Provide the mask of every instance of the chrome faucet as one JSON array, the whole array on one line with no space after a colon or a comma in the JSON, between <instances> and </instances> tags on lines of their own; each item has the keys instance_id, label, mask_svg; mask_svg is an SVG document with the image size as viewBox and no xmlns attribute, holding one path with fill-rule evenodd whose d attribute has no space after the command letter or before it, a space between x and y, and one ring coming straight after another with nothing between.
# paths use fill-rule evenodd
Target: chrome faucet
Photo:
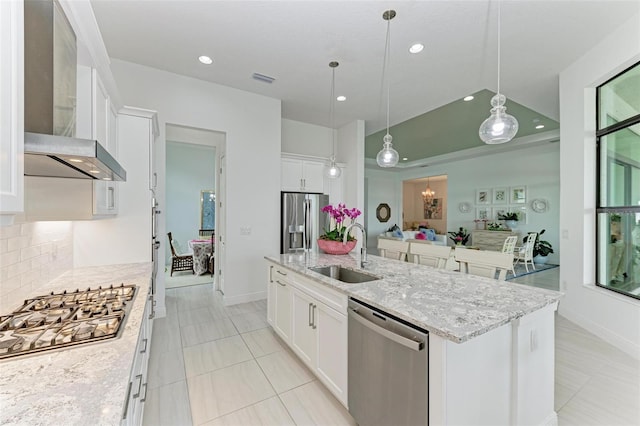
<instances>
[{"instance_id":1,"label":"chrome faucet","mask_svg":"<svg viewBox=\"0 0 640 426\"><path fill-rule=\"evenodd\" d=\"M363 240L361 250L361 258L360 265L362 269L367 261L367 255L366 246L367 242L366 231L363 225L358 223L354 222L346 228L343 239L343 243L346 243L348 238L349 232L353 227L359 228L361 231L363 236Z\"/></svg>"}]
</instances>

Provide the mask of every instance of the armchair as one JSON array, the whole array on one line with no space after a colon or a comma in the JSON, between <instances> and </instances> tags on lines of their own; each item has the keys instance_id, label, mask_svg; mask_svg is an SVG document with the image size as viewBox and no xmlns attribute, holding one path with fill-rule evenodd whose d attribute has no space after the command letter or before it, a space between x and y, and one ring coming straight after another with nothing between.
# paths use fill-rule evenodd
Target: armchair
<instances>
[{"instance_id":1,"label":"armchair","mask_svg":"<svg viewBox=\"0 0 640 426\"><path fill-rule=\"evenodd\" d=\"M195 273L194 268L193 260L193 256L191 255L178 254L174 247L174 243L171 232L168 233L169 242L172 256L172 260L171 271L170 276L172 276L174 271L186 271L190 270L193 274Z\"/></svg>"}]
</instances>

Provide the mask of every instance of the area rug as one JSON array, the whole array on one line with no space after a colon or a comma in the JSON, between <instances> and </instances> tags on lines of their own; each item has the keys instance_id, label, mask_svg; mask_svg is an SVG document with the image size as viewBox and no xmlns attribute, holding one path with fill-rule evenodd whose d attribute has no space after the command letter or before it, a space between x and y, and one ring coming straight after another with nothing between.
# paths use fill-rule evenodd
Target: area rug
<instances>
[{"instance_id":1,"label":"area rug","mask_svg":"<svg viewBox=\"0 0 640 426\"><path fill-rule=\"evenodd\" d=\"M510 271L509 273L508 271L506 280L509 280L523 276L555 268L559 266L554 264L535 264L535 271L529 264L529 271L527 272L524 265L519 262L515 267L515 276L512 275Z\"/></svg>"}]
</instances>

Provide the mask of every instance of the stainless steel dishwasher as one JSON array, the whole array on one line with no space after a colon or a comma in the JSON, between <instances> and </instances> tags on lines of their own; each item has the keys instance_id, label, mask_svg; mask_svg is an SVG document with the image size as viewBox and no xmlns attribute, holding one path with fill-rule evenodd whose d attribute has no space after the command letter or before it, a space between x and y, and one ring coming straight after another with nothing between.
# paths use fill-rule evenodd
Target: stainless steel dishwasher
<instances>
[{"instance_id":1,"label":"stainless steel dishwasher","mask_svg":"<svg viewBox=\"0 0 640 426\"><path fill-rule=\"evenodd\" d=\"M349 411L360 426L418 425L423 426L428 424L428 332L405 322L361 301L351 298L349 302L348 317L348 391Z\"/></svg>"}]
</instances>

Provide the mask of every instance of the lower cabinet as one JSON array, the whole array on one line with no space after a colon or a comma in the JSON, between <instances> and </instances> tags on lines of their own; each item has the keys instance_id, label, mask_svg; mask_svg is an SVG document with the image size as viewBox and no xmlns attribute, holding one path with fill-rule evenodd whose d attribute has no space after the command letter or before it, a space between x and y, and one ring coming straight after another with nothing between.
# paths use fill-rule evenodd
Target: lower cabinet
<instances>
[{"instance_id":1,"label":"lower cabinet","mask_svg":"<svg viewBox=\"0 0 640 426\"><path fill-rule=\"evenodd\" d=\"M348 407L347 376L348 354L347 337L348 329L346 309L347 296L323 285L311 282L303 276L287 270L276 265L269 264L268 301L268 320L276 332L329 390L344 406Z\"/></svg>"},{"instance_id":2,"label":"lower cabinet","mask_svg":"<svg viewBox=\"0 0 640 426\"><path fill-rule=\"evenodd\" d=\"M147 375L152 333L153 301L153 296L150 289L148 298L145 307L136 348L136 353L134 359L129 381L121 425L142 425L144 409L144 404L146 399L148 378Z\"/></svg>"}]
</instances>

